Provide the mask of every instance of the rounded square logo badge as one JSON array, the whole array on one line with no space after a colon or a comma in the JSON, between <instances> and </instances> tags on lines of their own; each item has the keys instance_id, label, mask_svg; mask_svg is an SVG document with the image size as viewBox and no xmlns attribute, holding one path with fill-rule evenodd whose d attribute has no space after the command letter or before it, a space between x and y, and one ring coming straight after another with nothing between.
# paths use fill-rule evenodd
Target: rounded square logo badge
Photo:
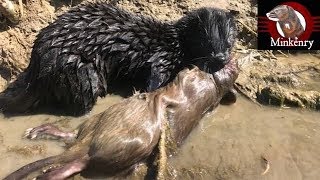
<instances>
[{"instance_id":1,"label":"rounded square logo badge","mask_svg":"<svg viewBox=\"0 0 320 180\"><path fill-rule=\"evenodd\" d=\"M271 1L259 0L258 3L258 49L261 50L320 50L320 0L306 0L284 1L275 0Z\"/></svg>"}]
</instances>

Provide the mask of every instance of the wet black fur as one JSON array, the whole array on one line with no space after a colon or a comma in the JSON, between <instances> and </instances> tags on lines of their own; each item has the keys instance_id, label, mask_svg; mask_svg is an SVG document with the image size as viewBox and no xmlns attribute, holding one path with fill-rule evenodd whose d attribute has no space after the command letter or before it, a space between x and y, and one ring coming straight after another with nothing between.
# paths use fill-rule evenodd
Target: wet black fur
<instances>
[{"instance_id":1,"label":"wet black fur","mask_svg":"<svg viewBox=\"0 0 320 180\"><path fill-rule=\"evenodd\" d=\"M165 85L184 67L191 64L195 64L205 67L206 70L214 72L221 68L228 62L231 49L235 40L236 31L234 22L231 14L220 9L208 8L202 8L189 13L176 22L164 23L148 17L131 14L117 7L101 2L83 4L76 7L61 16L54 22L42 30L38 35L34 45L29 66L23 74L18 78L17 83L12 85L14 90L8 89L0 95L0 107L5 113L24 112L40 105L55 104L66 113L72 115L81 115L91 110L97 99L106 95L111 85L133 86L139 89L151 91Z\"/></svg>"}]
</instances>

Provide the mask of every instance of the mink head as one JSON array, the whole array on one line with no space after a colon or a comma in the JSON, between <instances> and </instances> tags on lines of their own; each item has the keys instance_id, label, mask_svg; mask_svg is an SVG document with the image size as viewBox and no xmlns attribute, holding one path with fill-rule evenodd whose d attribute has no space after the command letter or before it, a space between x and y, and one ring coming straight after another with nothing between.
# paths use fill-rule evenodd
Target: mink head
<instances>
[{"instance_id":1,"label":"mink head","mask_svg":"<svg viewBox=\"0 0 320 180\"><path fill-rule=\"evenodd\" d=\"M208 68L215 71L220 69L226 64L230 61L230 57L231 51L235 41L237 33L235 23L232 14L226 11L220 9L212 8L200 8L200 9L190 12L185 16L178 21L175 25L178 30L178 34L182 50L185 56L185 60L192 61L196 64L201 61L205 63Z\"/></svg>"},{"instance_id":2,"label":"mink head","mask_svg":"<svg viewBox=\"0 0 320 180\"><path fill-rule=\"evenodd\" d=\"M294 10L294 9L289 6L285 5L278 5L265 15L269 18L267 19L269 19L273 21L283 21L288 19L289 17L289 13L290 15L292 11L294 14L292 15L295 15Z\"/></svg>"}]
</instances>

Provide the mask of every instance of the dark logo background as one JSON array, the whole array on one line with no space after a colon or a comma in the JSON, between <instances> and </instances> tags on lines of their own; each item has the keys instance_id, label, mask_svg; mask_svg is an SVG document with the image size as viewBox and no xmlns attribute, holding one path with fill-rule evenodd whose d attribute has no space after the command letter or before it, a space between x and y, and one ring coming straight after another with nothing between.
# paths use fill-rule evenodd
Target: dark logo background
<instances>
[{"instance_id":1,"label":"dark logo background","mask_svg":"<svg viewBox=\"0 0 320 180\"><path fill-rule=\"evenodd\" d=\"M320 0L295 0L291 1L275 0L269 0L271 1L263 0L259 0L258 3L258 49L265 50L307 50L308 47L287 46L283 47L279 46L271 46L271 38L276 39L282 36L277 32L276 22L268 19L266 15L269 12L274 8L279 5L289 5L304 16L306 23L306 28L304 32L299 36L298 40L314 40L311 50L316 50L320 49ZM285 37L281 39L286 39Z\"/></svg>"}]
</instances>

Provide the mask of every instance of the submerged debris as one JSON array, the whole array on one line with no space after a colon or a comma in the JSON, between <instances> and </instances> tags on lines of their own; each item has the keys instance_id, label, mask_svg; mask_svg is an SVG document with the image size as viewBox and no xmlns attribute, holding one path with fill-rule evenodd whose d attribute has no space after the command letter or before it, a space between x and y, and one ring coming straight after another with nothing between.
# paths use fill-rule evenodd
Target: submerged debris
<instances>
[{"instance_id":1,"label":"submerged debris","mask_svg":"<svg viewBox=\"0 0 320 180\"><path fill-rule=\"evenodd\" d=\"M264 172L261 173L261 175L265 175L267 172L268 174L268 172L270 168L270 163L265 157L261 157L263 161L264 165L265 163L265 168Z\"/></svg>"},{"instance_id":2,"label":"submerged debris","mask_svg":"<svg viewBox=\"0 0 320 180\"><path fill-rule=\"evenodd\" d=\"M38 144L36 145L31 145L23 146L23 147L16 145L18 146L9 147L7 148L7 152L15 153L19 155L25 156L29 156L43 154L46 152L46 146L43 144Z\"/></svg>"},{"instance_id":3,"label":"submerged debris","mask_svg":"<svg viewBox=\"0 0 320 180\"><path fill-rule=\"evenodd\" d=\"M0 132L0 144L4 143L3 142L3 137Z\"/></svg>"},{"instance_id":4,"label":"submerged debris","mask_svg":"<svg viewBox=\"0 0 320 180\"><path fill-rule=\"evenodd\" d=\"M204 179L209 176L212 177L213 177L214 170L213 172L211 167L204 165L198 165L189 168L185 168L177 169L171 166L169 166L168 170L170 179L176 180L183 179Z\"/></svg>"}]
</instances>

